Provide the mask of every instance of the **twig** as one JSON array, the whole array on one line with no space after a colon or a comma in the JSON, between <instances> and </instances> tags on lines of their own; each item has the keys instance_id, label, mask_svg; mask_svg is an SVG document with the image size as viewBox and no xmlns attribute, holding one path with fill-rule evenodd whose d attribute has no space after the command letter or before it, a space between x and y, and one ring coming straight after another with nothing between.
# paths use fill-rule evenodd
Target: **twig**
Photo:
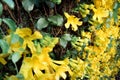
<instances>
[{"instance_id":1,"label":"twig","mask_svg":"<svg viewBox=\"0 0 120 80\"><path fill-rule=\"evenodd\" d=\"M56 32L55 38L61 31L61 27L57 33Z\"/></svg>"},{"instance_id":2,"label":"twig","mask_svg":"<svg viewBox=\"0 0 120 80\"><path fill-rule=\"evenodd\" d=\"M16 63L14 63L16 71L17 75L18 73L18 69Z\"/></svg>"},{"instance_id":3,"label":"twig","mask_svg":"<svg viewBox=\"0 0 120 80\"><path fill-rule=\"evenodd\" d=\"M21 23L22 21L21 15L20 12L20 8L18 4L17 0L15 0L17 7L17 11L19 19L18 17L18 23Z\"/></svg>"},{"instance_id":4,"label":"twig","mask_svg":"<svg viewBox=\"0 0 120 80\"><path fill-rule=\"evenodd\" d=\"M55 14L57 14L56 4L54 10L55 10Z\"/></svg>"},{"instance_id":5,"label":"twig","mask_svg":"<svg viewBox=\"0 0 120 80\"><path fill-rule=\"evenodd\" d=\"M5 36L5 34L1 28L0 26L0 30L3 36Z\"/></svg>"},{"instance_id":6,"label":"twig","mask_svg":"<svg viewBox=\"0 0 120 80\"><path fill-rule=\"evenodd\" d=\"M46 10L43 4L43 8L46 16L48 17Z\"/></svg>"},{"instance_id":7,"label":"twig","mask_svg":"<svg viewBox=\"0 0 120 80\"><path fill-rule=\"evenodd\" d=\"M30 19L32 23L33 25L34 23L32 17L30 13L31 12L28 12Z\"/></svg>"},{"instance_id":8,"label":"twig","mask_svg":"<svg viewBox=\"0 0 120 80\"><path fill-rule=\"evenodd\" d=\"M15 19L11 11L9 10L8 5L6 8L10 15L13 20L18 24L17 20Z\"/></svg>"}]
</instances>

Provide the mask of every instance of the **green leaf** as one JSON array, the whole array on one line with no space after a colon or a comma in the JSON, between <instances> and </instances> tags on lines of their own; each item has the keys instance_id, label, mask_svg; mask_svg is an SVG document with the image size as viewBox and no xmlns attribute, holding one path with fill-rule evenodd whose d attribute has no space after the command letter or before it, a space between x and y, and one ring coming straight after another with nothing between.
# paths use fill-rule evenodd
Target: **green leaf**
<instances>
[{"instance_id":1,"label":"green leaf","mask_svg":"<svg viewBox=\"0 0 120 80\"><path fill-rule=\"evenodd\" d=\"M111 18L107 18L109 19L106 19L106 27L109 28L110 26L110 22Z\"/></svg>"},{"instance_id":2,"label":"green leaf","mask_svg":"<svg viewBox=\"0 0 120 80\"><path fill-rule=\"evenodd\" d=\"M103 26L103 24L98 24L96 27L97 30L101 29Z\"/></svg>"},{"instance_id":3,"label":"green leaf","mask_svg":"<svg viewBox=\"0 0 120 80\"><path fill-rule=\"evenodd\" d=\"M37 29L41 30L42 29L47 27L49 23L48 22L45 18L40 18L37 22Z\"/></svg>"},{"instance_id":4,"label":"green leaf","mask_svg":"<svg viewBox=\"0 0 120 80\"><path fill-rule=\"evenodd\" d=\"M19 80L25 80L23 74L18 73L16 76Z\"/></svg>"},{"instance_id":5,"label":"green leaf","mask_svg":"<svg viewBox=\"0 0 120 80\"><path fill-rule=\"evenodd\" d=\"M71 39L71 35L69 34L65 34L61 37L65 40L70 41Z\"/></svg>"},{"instance_id":6,"label":"green leaf","mask_svg":"<svg viewBox=\"0 0 120 80\"><path fill-rule=\"evenodd\" d=\"M64 34L60 39L60 44L64 49L67 45L68 41L71 41L71 35L69 34Z\"/></svg>"},{"instance_id":7,"label":"green leaf","mask_svg":"<svg viewBox=\"0 0 120 80\"><path fill-rule=\"evenodd\" d=\"M61 0L50 0L53 2L57 4L60 4L61 2Z\"/></svg>"},{"instance_id":8,"label":"green leaf","mask_svg":"<svg viewBox=\"0 0 120 80\"><path fill-rule=\"evenodd\" d=\"M33 10L34 6L34 0L23 0L22 3L22 5L27 12L29 12Z\"/></svg>"},{"instance_id":9,"label":"green leaf","mask_svg":"<svg viewBox=\"0 0 120 80\"><path fill-rule=\"evenodd\" d=\"M64 49L67 45L68 41L62 38L60 40L60 44Z\"/></svg>"},{"instance_id":10,"label":"green leaf","mask_svg":"<svg viewBox=\"0 0 120 80\"><path fill-rule=\"evenodd\" d=\"M55 25L60 26L64 25L63 24L63 17L60 15L59 14L52 16L48 17L48 21Z\"/></svg>"},{"instance_id":11,"label":"green leaf","mask_svg":"<svg viewBox=\"0 0 120 80\"><path fill-rule=\"evenodd\" d=\"M11 43L15 43L18 42L20 37L16 34L12 34L11 37Z\"/></svg>"},{"instance_id":12,"label":"green leaf","mask_svg":"<svg viewBox=\"0 0 120 80\"><path fill-rule=\"evenodd\" d=\"M7 53L9 49L9 46L5 40L0 39L0 46L2 49L2 53Z\"/></svg>"},{"instance_id":13,"label":"green leaf","mask_svg":"<svg viewBox=\"0 0 120 80\"><path fill-rule=\"evenodd\" d=\"M55 7L55 3L54 3L50 1L45 1L46 5L50 8L54 8Z\"/></svg>"},{"instance_id":14,"label":"green leaf","mask_svg":"<svg viewBox=\"0 0 120 80\"><path fill-rule=\"evenodd\" d=\"M12 62L15 63L21 58L21 56L18 52L14 52L16 53L13 53L12 58Z\"/></svg>"},{"instance_id":15,"label":"green leaf","mask_svg":"<svg viewBox=\"0 0 120 80\"><path fill-rule=\"evenodd\" d=\"M0 39L4 38L3 37L2 33L1 35L0 33Z\"/></svg>"},{"instance_id":16,"label":"green leaf","mask_svg":"<svg viewBox=\"0 0 120 80\"><path fill-rule=\"evenodd\" d=\"M0 16L2 14L3 10L3 6L0 2Z\"/></svg>"},{"instance_id":17,"label":"green leaf","mask_svg":"<svg viewBox=\"0 0 120 80\"><path fill-rule=\"evenodd\" d=\"M7 24L10 29L14 32L16 30L17 26L15 22L11 19L7 18L5 18L4 17L3 22Z\"/></svg>"},{"instance_id":18,"label":"green leaf","mask_svg":"<svg viewBox=\"0 0 120 80\"><path fill-rule=\"evenodd\" d=\"M1 0L4 2L12 9L14 9L15 5L13 0Z\"/></svg>"},{"instance_id":19,"label":"green leaf","mask_svg":"<svg viewBox=\"0 0 120 80\"><path fill-rule=\"evenodd\" d=\"M108 23L106 23L106 27L109 28L110 26L110 24Z\"/></svg>"},{"instance_id":20,"label":"green leaf","mask_svg":"<svg viewBox=\"0 0 120 80\"><path fill-rule=\"evenodd\" d=\"M24 40L20 37L19 36L19 41L20 45L23 45Z\"/></svg>"},{"instance_id":21,"label":"green leaf","mask_svg":"<svg viewBox=\"0 0 120 80\"><path fill-rule=\"evenodd\" d=\"M116 2L114 5L113 10L113 17L116 24L118 21L118 10L120 7L120 3Z\"/></svg>"},{"instance_id":22,"label":"green leaf","mask_svg":"<svg viewBox=\"0 0 120 80\"><path fill-rule=\"evenodd\" d=\"M113 10L113 17L116 24L118 20L117 11L117 10Z\"/></svg>"}]
</instances>

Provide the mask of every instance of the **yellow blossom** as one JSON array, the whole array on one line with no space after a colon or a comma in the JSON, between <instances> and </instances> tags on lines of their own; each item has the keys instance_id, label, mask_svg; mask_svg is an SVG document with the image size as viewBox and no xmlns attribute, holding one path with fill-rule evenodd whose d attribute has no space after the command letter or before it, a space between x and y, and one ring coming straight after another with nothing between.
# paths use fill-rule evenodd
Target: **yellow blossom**
<instances>
[{"instance_id":1,"label":"yellow blossom","mask_svg":"<svg viewBox=\"0 0 120 80\"><path fill-rule=\"evenodd\" d=\"M76 59L78 60L72 59L70 59L70 63L71 69L73 73L72 77L71 75L71 80L75 80L77 76L78 77L81 77L82 79L85 75L86 73L85 69L86 71L87 63L78 58Z\"/></svg>"},{"instance_id":2,"label":"yellow blossom","mask_svg":"<svg viewBox=\"0 0 120 80\"><path fill-rule=\"evenodd\" d=\"M117 65L120 69L120 58L117 62Z\"/></svg>"},{"instance_id":3,"label":"yellow blossom","mask_svg":"<svg viewBox=\"0 0 120 80\"><path fill-rule=\"evenodd\" d=\"M22 47L24 49L26 49L27 45L29 47L32 53L34 53L36 50L33 42L31 41L33 40L42 38L42 34L41 36L40 32L36 31L32 34L32 31L28 28L22 28L20 29L18 28L15 33L16 34L18 34L24 41ZM17 43L16 45L18 45Z\"/></svg>"},{"instance_id":4,"label":"yellow blossom","mask_svg":"<svg viewBox=\"0 0 120 80\"><path fill-rule=\"evenodd\" d=\"M69 14L65 12L64 14L67 19L67 23L65 23L65 27L67 28L71 27L69 26L71 25L73 31L75 31L79 28L76 26L81 26L82 24L82 22L78 20L80 19L78 18L77 17L73 15L69 15Z\"/></svg>"},{"instance_id":5,"label":"yellow blossom","mask_svg":"<svg viewBox=\"0 0 120 80\"><path fill-rule=\"evenodd\" d=\"M90 41L92 33L88 32L82 31L82 33L81 33L83 38L88 38Z\"/></svg>"},{"instance_id":6,"label":"yellow blossom","mask_svg":"<svg viewBox=\"0 0 120 80\"><path fill-rule=\"evenodd\" d=\"M101 23L103 22L103 19L109 16L109 11L104 8L100 7L100 8L95 9L97 8L93 8L94 15L93 16L93 20L96 20Z\"/></svg>"},{"instance_id":7,"label":"yellow blossom","mask_svg":"<svg viewBox=\"0 0 120 80\"><path fill-rule=\"evenodd\" d=\"M102 6L104 0L93 0L95 7L98 8Z\"/></svg>"},{"instance_id":8,"label":"yellow blossom","mask_svg":"<svg viewBox=\"0 0 120 80\"><path fill-rule=\"evenodd\" d=\"M114 0L93 0L95 7L98 8L102 7L106 9L111 10L113 6L114 2ZM108 6L108 4L109 4L109 5Z\"/></svg>"},{"instance_id":9,"label":"yellow blossom","mask_svg":"<svg viewBox=\"0 0 120 80\"><path fill-rule=\"evenodd\" d=\"M49 80L53 80L57 79L56 80L60 79L61 76L63 79L66 79L67 76L65 72L68 72L69 74L73 74L72 73L69 67L68 68L68 64L69 60L67 59L66 59L62 61L56 61L51 59L48 53L52 50L48 47L45 48L43 48L40 54L33 54L32 57L26 58L25 57L22 65L22 66L20 70L20 74L21 73L24 75L25 79L26 80L31 76L33 80L35 79L39 80L37 79L43 80L47 80L45 79ZM34 74L32 73L33 71L34 73ZM60 65L57 65L58 64ZM46 77L43 77L44 76Z\"/></svg>"}]
</instances>

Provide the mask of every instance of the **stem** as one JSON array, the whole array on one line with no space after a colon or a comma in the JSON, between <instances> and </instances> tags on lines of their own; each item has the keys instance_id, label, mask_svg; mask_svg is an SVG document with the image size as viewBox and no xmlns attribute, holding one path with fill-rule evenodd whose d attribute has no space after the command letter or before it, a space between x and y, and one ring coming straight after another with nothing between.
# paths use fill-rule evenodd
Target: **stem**
<instances>
[{"instance_id":1,"label":"stem","mask_svg":"<svg viewBox=\"0 0 120 80\"><path fill-rule=\"evenodd\" d=\"M4 37L5 35L2 29L1 28L0 26L0 30L3 35Z\"/></svg>"},{"instance_id":2,"label":"stem","mask_svg":"<svg viewBox=\"0 0 120 80\"><path fill-rule=\"evenodd\" d=\"M17 20L15 19L12 13L9 9L10 8L6 7L8 12L9 12L10 15L13 20L18 24Z\"/></svg>"},{"instance_id":3,"label":"stem","mask_svg":"<svg viewBox=\"0 0 120 80\"><path fill-rule=\"evenodd\" d=\"M18 69L16 63L14 63L17 74L18 74Z\"/></svg>"},{"instance_id":4,"label":"stem","mask_svg":"<svg viewBox=\"0 0 120 80\"><path fill-rule=\"evenodd\" d=\"M17 8L18 18L18 23L21 23L22 21L20 10L20 8L17 0L15 0Z\"/></svg>"},{"instance_id":5,"label":"stem","mask_svg":"<svg viewBox=\"0 0 120 80\"><path fill-rule=\"evenodd\" d=\"M32 23L33 26L34 22L30 13L28 12L30 19Z\"/></svg>"}]
</instances>

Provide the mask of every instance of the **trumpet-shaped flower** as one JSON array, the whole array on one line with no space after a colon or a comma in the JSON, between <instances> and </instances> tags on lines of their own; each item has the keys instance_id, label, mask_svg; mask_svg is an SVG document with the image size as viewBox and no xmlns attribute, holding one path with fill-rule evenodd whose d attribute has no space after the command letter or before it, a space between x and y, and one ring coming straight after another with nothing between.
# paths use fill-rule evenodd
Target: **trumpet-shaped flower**
<instances>
[{"instance_id":1,"label":"trumpet-shaped flower","mask_svg":"<svg viewBox=\"0 0 120 80\"><path fill-rule=\"evenodd\" d=\"M73 78L70 80L75 80L77 76L78 77L83 78L85 76L86 72L85 69L86 71L87 63L78 58L76 59L78 60L70 59L70 63L71 69L73 73L74 74L70 77Z\"/></svg>"},{"instance_id":2,"label":"trumpet-shaped flower","mask_svg":"<svg viewBox=\"0 0 120 80\"><path fill-rule=\"evenodd\" d=\"M42 34L41 36L40 32L36 31L32 34L32 31L28 28L24 28L20 29L18 28L15 33L16 34L18 34L24 41L22 47L24 49L28 46L33 54L36 50L33 42L31 41L33 40L42 38ZM16 45L17 45L17 44L16 43Z\"/></svg>"},{"instance_id":3,"label":"trumpet-shaped flower","mask_svg":"<svg viewBox=\"0 0 120 80\"><path fill-rule=\"evenodd\" d=\"M114 2L114 0L93 0L95 7L98 8L102 7L106 9L111 10L113 6ZM108 4L109 4L109 5L108 6Z\"/></svg>"},{"instance_id":4,"label":"trumpet-shaped flower","mask_svg":"<svg viewBox=\"0 0 120 80\"><path fill-rule=\"evenodd\" d=\"M65 25L66 28L69 28L71 24L71 26L73 31L75 31L79 28L76 26L81 26L82 24L82 22L78 20L80 19L78 18L77 17L73 15L69 15L69 14L65 12L64 14L67 19L67 23Z\"/></svg>"},{"instance_id":5,"label":"trumpet-shaped flower","mask_svg":"<svg viewBox=\"0 0 120 80\"><path fill-rule=\"evenodd\" d=\"M22 66L20 70L20 74L21 73L24 75L25 79L26 80L28 79L30 75L32 76L33 80L34 80L34 78L38 80L40 79L42 80L47 80L45 79L50 80L60 79L61 76L63 79L66 79L67 76L65 72L69 72L71 75L72 73L69 67L68 66L68 59L66 59L63 61L56 61L51 59L48 53L52 50L51 49L47 47L48 48L43 48L41 53L39 54L33 54L31 58L30 57L28 58L24 58L24 60ZM33 70L34 74L32 72ZM44 76L46 77L43 77Z\"/></svg>"},{"instance_id":6,"label":"trumpet-shaped flower","mask_svg":"<svg viewBox=\"0 0 120 80\"><path fill-rule=\"evenodd\" d=\"M103 22L103 19L109 16L109 11L104 8L100 7L100 8L95 9L97 8L93 8L94 15L93 16L93 20L96 20L101 23Z\"/></svg>"}]
</instances>

